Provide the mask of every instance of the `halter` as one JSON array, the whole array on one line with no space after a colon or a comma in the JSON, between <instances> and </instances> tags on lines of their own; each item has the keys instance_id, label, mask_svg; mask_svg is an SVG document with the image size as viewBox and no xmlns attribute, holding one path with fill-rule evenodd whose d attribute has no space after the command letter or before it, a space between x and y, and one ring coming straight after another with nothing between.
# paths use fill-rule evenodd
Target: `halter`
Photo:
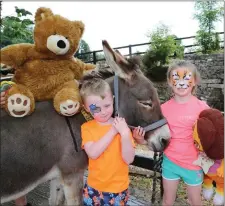
<instances>
[{"instance_id":1,"label":"halter","mask_svg":"<svg viewBox=\"0 0 225 206\"><path fill-rule=\"evenodd\" d=\"M115 104L115 116L119 116L119 102L118 104L119 98L119 90L118 77L119 76L115 75L114 80L114 88ZM146 132L151 131L160 127L166 124L167 124L167 120L164 118L162 119L161 119L143 128L145 131ZM129 128L133 129L136 127L134 126L129 125L128 124Z\"/></svg>"}]
</instances>

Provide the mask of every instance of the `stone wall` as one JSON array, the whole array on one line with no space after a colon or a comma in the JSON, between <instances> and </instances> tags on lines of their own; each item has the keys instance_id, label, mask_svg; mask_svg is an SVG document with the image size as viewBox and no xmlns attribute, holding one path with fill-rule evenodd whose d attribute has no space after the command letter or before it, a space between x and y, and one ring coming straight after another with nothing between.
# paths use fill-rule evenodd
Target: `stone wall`
<instances>
[{"instance_id":1,"label":"stone wall","mask_svg":"<svg viewBox=\"0 0 225 206\"><path fill-rule=\"evenodd\" d=\"M218 53L220 54L200 55L194 54L185 56L184 59L190 61L196 65L200 73L201 77L201 82L198 86L196 92L196 96L200 99L205 100L211 107L216 108L222 111L224 111L224 54L222 53ZM154 85L157 89L161 103L165 102L166 101L170 98L172 94L170 89L169 89L166 81L164 82L153 82ZM100 61L98 64L100 68L107 66L104 62L100 63Z\"/></svg>"}]
</instances>

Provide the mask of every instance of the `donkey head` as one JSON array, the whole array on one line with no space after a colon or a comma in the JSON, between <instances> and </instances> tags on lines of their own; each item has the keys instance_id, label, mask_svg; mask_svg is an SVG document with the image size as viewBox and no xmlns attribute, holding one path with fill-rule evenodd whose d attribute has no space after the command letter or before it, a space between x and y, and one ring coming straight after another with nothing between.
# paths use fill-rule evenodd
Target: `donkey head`
<instances>
[{"instance_id":1,"label":"donkey head","mask_svg":"<svg viewBox=\"0 0 225 206\"><path fill-rule=\"evenodd\" d=\"M159 120L164 118L161 111L160 104L157 92L152 83L148 78L146 78L140 69L140 65L141 61L136 57L131 58L127 59L121 55L118 51L115 52L109 45L107 41L103 41L103 49L107 63L119 78L119 100L118 111L120 116L124 117L129 125L145 127ZM146 132L145 138L146 142L151 150L156 151L163 151L168 144L170 139L170 135L169 128L167 124L166 124L154 130ZM113 82L113 78L107 79L110 84L113 91L114 91Z\"/></svg>"}]
</instances>

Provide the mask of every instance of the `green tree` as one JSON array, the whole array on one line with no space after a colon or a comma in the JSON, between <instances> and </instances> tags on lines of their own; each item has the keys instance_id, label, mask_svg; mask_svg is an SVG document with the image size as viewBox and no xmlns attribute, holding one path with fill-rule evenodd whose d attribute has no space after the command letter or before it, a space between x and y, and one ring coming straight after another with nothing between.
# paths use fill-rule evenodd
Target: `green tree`
<instances>
[{"instance_id":1,"label":"green tree","mask_svg":"<svg viewBox=\"0 0 225 206\"><path fill-rule=\"evenodd\" d=\"M32 15L32 13L24 9L20 9L17 7L15 7L16 16L6 16L1 19L1 47L3 47L11 44L24 43L33 43L33 28L34 22L28 18L27 17L26 19L27 15Z\"/></svg>"},{"instance_id":2,"label":"green tree","mask_svg":"<svg viewBox=\"0 0 225 206\"><path fill-rule=\"evenodd\" d=\"M216 0L210 0L204 1L200 0L196 0L195 4L195 8L194 19L198 20L200 30L197 31L196 39L197 45L198 43L203 54L204 53L213 53L211 52L220 50L220 40L219 36L215 31L215 23L222 20L224 15L224 9L223 11L224 2L220 2Z\"/></svg>"},{"instance_id":3,"label":"green tree","mask_svg":"<svg viewBox=\"0 0 225 206\"><path fill-rule=\"evenodd\" d=\"M160 23L155 30L152 31L148 36L150 39L150 43L151 43L147 52L143 57L142 59L143 64L143 68L148 77L153 80L157 81L161 81L166 79L166 74L169 62L173 57L182 59L184 54L184 48L181 43L182 43L181 40L175 40L176 36L172 34L171 34L170 30L168 26L162 23Z\"/></svg>"},{"instance_id":4,"label":"green tree","mask_svg":"<svg viewBox=\"0 0 225 206\"><path fill-rule=\"evenodd\" d=\"M85 40L81 39L80 41L79 48L75 55L75 57L79 58L80 59L85 62L90 61L94 60L93 59L91 52L90 54L86 54L84 53L90 52L90 48L88 44Z\"/></svg>"},{"instance_id":5,"label":"green tree","mask_svg":"<svg viewBox=\"0 0 225 206\"><path fill-rule=\"evenodd\" d=\"M88 44L85 40L81 39L78 52L78 53L82 54L80 53L85 53L90 51L90 48Z\"/></svg>"}]
</instances>

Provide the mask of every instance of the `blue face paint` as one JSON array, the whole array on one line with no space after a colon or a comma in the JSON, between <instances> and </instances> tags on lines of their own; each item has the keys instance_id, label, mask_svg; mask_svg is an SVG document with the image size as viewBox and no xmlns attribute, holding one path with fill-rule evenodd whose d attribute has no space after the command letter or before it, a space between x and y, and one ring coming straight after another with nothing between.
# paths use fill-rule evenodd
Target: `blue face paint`
<instances>
[{"instance_id":1,"label":"blue face paint","mask_svg":"<svg viewBox=\"0 0 225 206\"><path fill-rule=\"evenodd\" d=\"M92 114L97 113L101 112L101 108L96 106L95 104L92 104L89 106L91 114L94 115Z\"/></svg>"}]
</instances>

